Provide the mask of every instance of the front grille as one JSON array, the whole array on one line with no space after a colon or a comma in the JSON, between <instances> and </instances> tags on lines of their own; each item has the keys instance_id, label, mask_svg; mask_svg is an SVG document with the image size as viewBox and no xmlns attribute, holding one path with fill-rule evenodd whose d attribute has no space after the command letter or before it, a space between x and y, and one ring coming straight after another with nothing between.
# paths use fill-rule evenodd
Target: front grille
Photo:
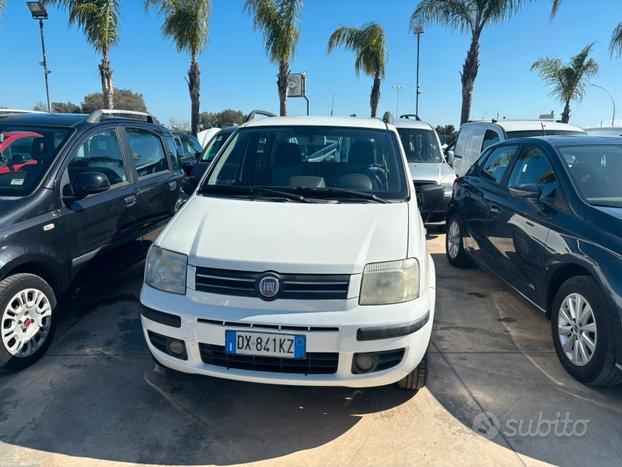
<instances>
[{"instance_id":1,"label":"front grille","mask_svg":"<svg viewBox=\"0 0 622 467\"><path fill-rule=\"evenodd\" d=\"M280 280L282 288L276 298L287 299L304 299L313 300L346 299L349 285L350 275L334 275L314 274L310 275L290 274L276 274ZM196 290L217 294L230 295L261 298L256 286L263 273L208 268L198 267L196 273Z\"/></svg>"},{"instance_id":2,"label":"front grille","mask_svg":"<svg viewBox=\"0 0 622 467\"><path fill-rule=\"evenodd\" d=\"M238 369L271 372L309 375L310 374L334 374L337 370L339 353L317 353L308 352L305 359L296 359L247 355L227 354L224 346L200 343L199 347L202 360L205 364L213 365L230 369Z\"/></svg>"}]
</instances>

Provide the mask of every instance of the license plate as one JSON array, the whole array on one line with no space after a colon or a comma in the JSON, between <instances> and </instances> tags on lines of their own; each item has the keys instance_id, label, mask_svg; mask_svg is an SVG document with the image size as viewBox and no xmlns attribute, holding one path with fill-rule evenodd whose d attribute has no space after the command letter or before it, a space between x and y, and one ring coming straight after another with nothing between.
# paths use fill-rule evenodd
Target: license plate
<instances>
[{"instance_id":1,"label":"license plate","mask_svg":"<svg viewBox=\"0 0 622 467\"><path fill-rule=\"evenodd\" d=\"M305 336L299 335L290 335L270 333L244 332L228 330L225 331L225 353L276 357L301 359L306 357L306 340Z\"/></svg>"}]
</instances>

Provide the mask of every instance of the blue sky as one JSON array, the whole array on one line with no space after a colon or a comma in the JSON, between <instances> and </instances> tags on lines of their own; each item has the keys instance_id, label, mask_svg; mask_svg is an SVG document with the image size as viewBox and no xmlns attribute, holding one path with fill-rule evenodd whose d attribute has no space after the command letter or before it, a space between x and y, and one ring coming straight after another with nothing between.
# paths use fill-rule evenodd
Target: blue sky
<instances>
[{"instance_id":1,"label":"blue sky","mask_svg":"<svg viewBox=\"0 0 622 467\"><path fill-rule=\"evenodd\" d=\"M557 18L549 22L550 0L535 0L507 22L487 28L481 42L481 63L474 96L472 119L491 118L497 114L511 118L534 118L553 109L559 118L562 105L551 98L537 75L529 71L530 64L540 56L553 55L567 58L591 42L596 42L594 54L602 69L593 82L608 88L616 98L622 95L622 59L609 58L608 45L612 30L622 19L622 2L618 0L566 0ZM335 115L368 115L371 78L354 74L352 53L339 50L327 57L326 45L331 32L340 24L358 26L373 20L384 26L388 39L388 66L379 108L395 111L395 84L406 85L400 96L400 113L414 111L416 41L408 30L408 20L417 0L307 0L303 12L300 40L292 67L292 71L306 71L313 114L328 115L335 93ZM217 111L229 107L248 111L255 108L277 111L276 67L267 61L259 34L253 30L250 18L242 9L243 0L213 0L209 45L200 58L202 74L200 110ZM166 124L172 119L189 121L190 103L184 78L189 64L189 56L178 53L170 41L160 34L161 19L154 13L145 14L142 0L122 0L120 41L111 54L116 88L127 88L143 93L149 110ZM0 106L28 108L45 99L41 67L38 29L23 0L10 0L0 30ZM469 42L469 36L431 25L422 36L420 115L432 124L458 123L461 101L459 74ZM50 19L45 23L52 100L80 102L84 95L101 90L97 66L100 58L86 43L80 30L68 26L66 12L50 7ZM611 117L611 102L603 91L591 87L582 103L574 107L571 122L584 126L592 126ZM304 114L304 99L291 99L289 103L290 114Z\"/></svg>"}]
</instances>

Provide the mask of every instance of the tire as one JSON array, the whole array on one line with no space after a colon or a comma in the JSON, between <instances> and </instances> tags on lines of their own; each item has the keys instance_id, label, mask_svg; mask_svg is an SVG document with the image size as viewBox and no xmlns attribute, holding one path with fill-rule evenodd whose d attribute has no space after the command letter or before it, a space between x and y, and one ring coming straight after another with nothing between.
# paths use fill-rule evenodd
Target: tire
<instances>
[{"instance_id":1,"label":"tire","mask_svg":"<svg viewBox=\"0 0 622 467\"><path fill-rule=\"evenodd\" d=\"M582 383L596 386L622 384L622 373L615 368L616 346L622 343L616 343L614 330L616 326L620 326L618 315L613 305L598 283L591 276L575 276L565 281L557 292L551 312L551 329L553 341L557 355L563 367L576 379ZM576 319L572 314L569 301L572 302L572 310L581 309L582 319ZM590 345L595 348L590 350Z\"/></svg>"},{"instance_id":2,"label":"tire","mask_svg":"<svg viewBox=\"0 0 622 467\"><path fill-rule=\"evenodd\" d=\"M474 264L464 248L463 239L463 230L461 222L458 215L454 213L449 219L447 226L447 232L445 237L446 255L448 262L453 266L459 268L469 268ZM458 242L452 244L452 240Z\"/></svg>"},{"instance_id":3,"label":"tire","mask_svg":"<svg viewBox=\"0 0 622 467\"><path fill-rule=\"evenodd\" d=\"M428 352L426 351L423 358L419 364L414 370L401 380L397 383L400 388L413 391L417 391L425 386L427 378L428 366Z\"/></svg>"},{"instance_id":4,"label":"tire","mask_svg":"<svg viewBox=\"0 0 622 467\"><path fill-rule=\"evenodd\" d=\"M47 282L37 275L26 273L20 273L8 277L0 282L0 328L2 332L0 336L0 367L10 371L18 371L35 363L45 352L51 343L54 335L56 325L53 314L57 304L56 297L53 290ZM6 333L7 329L13 329L12 333Z\"/></svg>"}]
</instances>

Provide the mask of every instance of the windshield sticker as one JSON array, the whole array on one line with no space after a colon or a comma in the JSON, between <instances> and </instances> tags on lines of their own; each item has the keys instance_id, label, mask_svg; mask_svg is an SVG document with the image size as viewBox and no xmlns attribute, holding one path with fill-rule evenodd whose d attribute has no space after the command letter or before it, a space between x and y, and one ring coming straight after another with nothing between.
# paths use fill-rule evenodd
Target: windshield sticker
<instances>
[{"instance_id":1,"label":"windshield sticker","mask_svg":"<svg viewBox=\"0 0 622 467\"><path fill-rule=\"evenodd\" d=\"M15 178L11 180L10 184L13 185L20 186L24 184L25 179L21 178Z\"/></svg>"}]
</instances>

